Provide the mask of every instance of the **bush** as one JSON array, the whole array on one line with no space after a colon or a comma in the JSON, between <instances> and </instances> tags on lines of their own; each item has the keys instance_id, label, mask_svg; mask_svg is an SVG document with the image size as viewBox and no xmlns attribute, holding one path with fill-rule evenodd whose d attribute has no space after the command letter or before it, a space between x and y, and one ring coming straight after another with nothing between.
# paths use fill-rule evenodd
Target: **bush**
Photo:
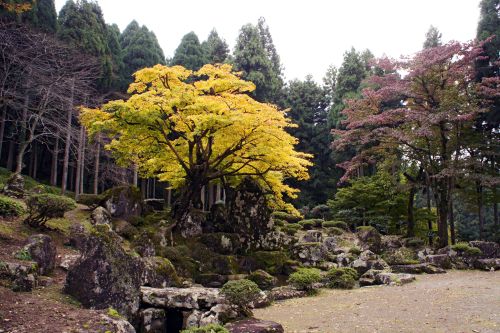
<instances>
[{"instance_id":1,"label":"bush","mask_svg":"<svg viewBox=\"0 0 500 333\"><path fill-rule=\"evenodd\" d=\"M302 227L302 229L306 230L310 230L316 228L321 228L323 221L322 219L308 219L306 220L302 220L298 222Z\"/></svg>"},{"instance_id":2,"label":"bush","mask_svg":"<svg viewBox=\"0 0 500 333\"><path fill-rule=\"evenodd\" d=\"M15 257L20 260L27 261L31 261L32 259L31 255L27 249L23 248L22 247L15 255Z\"/></svg>"},{"instance_id":3,"label":"bush","mask_svg":"<svg viewBox=\"0 0 500 333\"><path fill-rule=\"evenodd\" d=\"M257 270L253 272L248 276L248 279L256 283L260 289L264 290L271 289L275 284L277 280L277 279L265 271L263 270Z\"/></svg>"},{"instance_id":4,"label":"bush","mask_svg":"<svg viewBox=\"0 0 500 333\"><path fill-rule=\"evenodd\" d=\"M328 227L327 229L326 227L327 234L330 236L336 236L340 235L344 233L344 230L336 227Z\"/></svg>"},{"instance_id":5,"label":"bush","mask_svg":"<svg viewBox=\"0 0 500 333\"><path fill-rule=\"evenodd\" d=\"M482 251L478 248L470 246L468 243L464 242L460 242L456 244L451 246L452 250L456 251L457 252L465 253L465 254L473 256L482 254Z\"/></svg>"},{"instance_id":6,"label":"bush","mask_svg":"<svg viewBox=\"0 0 500 333\"><path fill-rule=\"evenodd\" d=\"M76 204L74 200L70 198L52 194L45 193L43 194L39 194L31 195L26 202L28 209L29 216L26 218L25 222L31 226L36 227L42 227L49 218L58 218L63 217L65 212L69 211L76 208Z\"/></svg>"},{"instance_id":7,"label":"bush","mask_svg":"<svg viewBox=\"0 0 500 333\"><path fill-rule=\"evenodd\" d=\"M382 257L389 265L395 265L414 264L419 263L418 259L414 251L410 249L405 247L400 248L393 250L395 251L385 253Z\"/></svg>"},{"instance_id":8,"label":"bush","mask_svg":"<svg viewBox=\"0 0 500 333\"><path fill-rule=\"evenodd\" d=\"M405 243L407 247L418 248L424 245L424 241L422 239L418 238L409 238L411 239L407 239Z\"/></svg>"},{"instance_id":9,"label":"bush","mask_svg":"<svg viewBox=\"0 0 500 333\"><path fill-rule=\"evenodd\" d=\"M323 228L328 228L332 227L339 228L344 230L348 230L348 226L346 222L340 221L332 220L334 221L326 221L322 223Z\"/></svg>"},{"instance_id":10,"label":"bush","mask_svg":"<svg viewBox=\"0 0 500 333\"><path fill-rule=\"evenodd\" d=\"M6 197L0 197L0 216L5 218L6 217L17 217L22 215L25 211L22 205L13 199Z\"/></svg>"},{"instance_id":11,"label":"bush","mask_svg":"<svg viewBox=\"0 0 500 333\"><path fill-rule=\"evenodd\" d=\"M229 302L238 306L244 310L248 310L250 304L258 299L260 295L261 290L256 283L247 279L243 279L239 280L235 280L229 281L224 284L220 291L221 293Z\"/></svg>"},{"instance_id":12,"label":"bush","mask_svg":"<svg viewBox=\"0 0 500 333\"><path fill-rule=\"evenodd\" d=\"M288 282L298 289L301 290L309 291L313 290L313 284L321 281L321 274L319 269L313 268L299 268L296 272L292 273L289 277Z\"/></svg>"},{"instance_id":13,"label":"bush","mask_svg":"<svg viewBox=\"0 0 500 333\"><path fill-rule=\"evenodd\" d=\"M276 211L271 214L271 215L274 220L282 220L291 223L296 223L301 220L301 217L298 215L294 215L286 212L280 211Z\"/></svg>"},{"instance_id":14,"label":"bush","mask_svg":"<svg viewBox=\"0 0 500 333\"><path fill-rule=\"evenodd\" d=\"M360 248L355 246L353 247L351 247L348 252L354 255L355 255L359 256L361 253L362 252Z\"/></svg>"},{"instance_id":15,"label":"bush","mask_svg":"<svg viewBox=\"0 0 500 333\"><path fill-rule=\"evenodd\" d=\"M353 268L347 267L341 268L333 268L328 271L326 276L328 281L327 283L328 287L332 288L345 289L352 289L355 285L358 276L357 272Z\"/></svg>"},{"instance_id":16,"label":"bush","mask_svg":"<svg viewBox=\"0 0 500 333\"><path fill-rule=\"evenodd\" d=\"M324 219L329 217L331 213L331 210L329 206L324 204L320 204L312 208L309 213L313 218L320 219Z\"/></svg>"},{"instance_id":17,"label":"bush","mask_svg":"<svg viewBox=\"0 0 500 333\"><path fill-rule=\"evenodd\" d=\"M281 227L281 230L287 234L292 236L296 234L301 227L301 225L297 224L286 224Z\"/></svg>"},{"instance_id":18,"label":"bush","mask_svg":"<svg viewBox=\"0 0 500 333\"><path fill-rule=\"evenodd\" d=\"M87 206L90 208L94 208L98 206L99 206L103 199L104 198L100 195L92 194L79 194L76 199L76 202Z\"/></svg>"},{"instance_id":19,"label":"bush","mask_svg":"<svg viewBox=\"0 0 500 333\"><path fill-rule=\"evenodd\" d=\"M211 324L204 326L200 327L196 327L190 328L186 330L182 330L181 333L230 333L227 329L220 325L216 324Z\"/></svg>"}]
</instances>

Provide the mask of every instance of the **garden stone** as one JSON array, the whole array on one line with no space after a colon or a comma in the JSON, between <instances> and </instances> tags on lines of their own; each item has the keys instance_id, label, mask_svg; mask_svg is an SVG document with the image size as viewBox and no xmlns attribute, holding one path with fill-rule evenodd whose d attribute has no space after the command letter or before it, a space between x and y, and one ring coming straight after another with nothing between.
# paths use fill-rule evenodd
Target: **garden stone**
<instances>
[{"instance_id":1,"label":"garden stone","mask_svg":"<svg viewBox=\"0 0 500 333\"><path fill-rule=\"evenodd\" d=\"M280 286L282 287L278 287L274 288L268 292L267 293L268 298L272 301L276 301L294 298L304 297L307 296L307 292L302 290L299 290L294 287L290 286Z\"/></svg>"},{"instance_id":2,"label":"garden stone","mask_svg":"<svg viewBox=\"0 0 500 333\"><path fill-rule=\"evenodd\" d=\"M160 257L148 257L140 259L143 264L141 280L141 285L159 288L169 287L176 286L180 285L180 280L174 267L168 259Z\"/></svg>"},{"instance_id":3,"label":"garden stone","mask_svg":"<svg viewBox=\"0 0 500 333\"><path fill-rule=\"evenodd\" d=\"M5 279L10 282L10 286L13 291L26 292L30 292L36 287L38 282L37 267L36 263L20 264L16 263L4 262L0 262L0 279Z\"/></svg>"},{"instance_id":4,"label":"garden stone","mask_svg":"<svg viewBox=\"0 0 500 333\"><path fill-rule=\"evenodd\" d=\"M112 317L107 315L101 314L100 318L102 323L106 323L112 326L113 327L113 331L111 332L118 333L136 333L136 331L132 325L126 320L123 318Z\"/></svg>"},{"instance_id":5,"label":"garden stone","mask_svg":"<svg viewBox=\"0 0 500 333\"><path fill-rule=\"evenodd\" d=\"M307 243L308 242L317 242L321 243L323 240L322 232L318 230L308 230L306 233L306 235L304 235L302 241Z\"/></svg>"},{"instance_id":6,"label":"garden stone","mask_svg":"<svg viewBox=\"0 0 500 333\"><path fill-rule=\"evenodd\" d=\"M415 277L411 274L399 273L395 273L383 272L376 275L375 280L378 284L393 285L400 285L409 283L414 281Z\"/></svg>"},{"instance_id":7,"label":"garden stone","mask_svg":"<svg viewBox=\"0 0 500 333\"><path fill-rule=\"evenodd\" d=\"M126 219L133 216L140 216L144 209L144 206L140 191L137 187L131 186L120 186L109 189L101 195L105 198L103 201L103 205L111 215L113 217Z\"/></svg>"},{"instance_id":8,"label":"garden stone","mask_svg":"<svg viewBox=\"0 0 500 333\"><path fill-rule=\"evenodd\" d=\"M421 273L432 274L439 274L446 273L445 269L440 268L429 263L422 263L418 264L400 265L395 265L391 266L391 270L396 273L423 274Z\"/></svg>"},{"instance_id":9,"label":"garden stone","mask_svg":"<svg viewBox=\"0 0 500 333\"><path fill-rule=\"evenodd\" d=\"M259 269L251 273L248 277L248 279L254 282L258 285L260 289L265 290L273 288L276 284L277 283L277 279L275 277L263 270Z\"/></svg>"},{"instance_id":10,"label":"garden stone","mask_svg":"<svg viewBox=\"0 0 500 333\"><path fill-rule=\"evenodd\" d=\"M363 249L367 249L372 251L375 253L380 253L382 246L382 242L380 233L373 227L359 227L356 233L358 238L362 244Z\"/></svg>"},{"instance_id":11,"label":"garden stone","mask_svg":"<svg viewBox=\"0 0 500 333\"><path fill-rule=\"evenodd\" d=\"M37 263L39 274L44 275L50 274L54 270L56 263L56 247L51 237L47 235L43 234L37 234L29 237L26 242L24 249L30 255L31 259Z\"/></svg>"},{"instance_id":12,"label":"garden stone","mask_svg":"<svg viewBox=\"0 0 500 333\"><path fill-rule=\"evenodd\" d=\"M231 333L283 333L284 331L283 326L275 322L270 321L266 321L253 318L248 318L250 319L245 319L230 323L225 326L229 331Z\"/></svg>"},{"instance_id":13,"label":"garden stone","mask_svg":"<svg viewBox=\"0 0 500 333\"><path fill-rule=\"evenodd\" d=\"M148 309L141 310L140 313L141 322L140 331L142 333L164 333L166 330L166 314L164 309L150 308L146 308Z\"/></svg>"},{"instance_id":14,"label":"garden stone","mask_svg":"<svg viewBox=\"0 0 500 333\"><path fill-rule=\"evenodd\" d=\"M76 261L80 258L80 254L65 254L61 259L61 263L60 261L59 267L65 270L66 271L68 271L71 266L75 264Z\"/></svg>"},{"instance_id":15,"label":"garden stone","mask_svg":"<svg viewBox=\"0 0 500 333\"><path fill-rule=\"evenodd\" d=\"M500 259L498 258L491 258L489 259L479 259L474 262L474 267L478 269L492 271L500 270Z\"/></svg>"},{"instance_id":16,"label":"garden stone","mask_svg":"<svg viewBox=\"0 0 500 333\"><path fill-rule=\"evenodd\" d=\"M451 269L452 267L450 256L447 254L438 254L434 255L429 255L426 257L426 261L438 267L445 269Z\"/></svg>"},{"instance_id":17,"label":"garden stone","mask_svg":"<svg viewBox=\"0 0 500 333\"><path fill-rule=\"evenodd\" d=\"M484 259L491 258L500 258L500 246L499 244L495 242L479 241L472 241L468 243L471 245L469 246L475 247L480 249L482 253L480 257L480 258Z\"/></svg>"},{"instance_id":18,"label":"garden stone","mask_svg":"<svg viewBox=\"0 0 500 333\"><path fill-rule=\"evenodd\" d=\"M111 215L106 208L99 206L92 211L90 218L92 224L95 225L109 225L111 220Z\"/></svg>"},{"instance_id":19,"label":"garden stone","mask_svg":"<svg viewBox=\"0 0 500 333\"><path fill-rule=\"evenodd\" d=\"M17 173L13 173L8 179L3 189L3 193L8 196L10 197L19 198L23 198L25 194L24 183L24 178L21 174Z\"/></svg>"},{"instance_id":20,"label":"garden stone","mask_svg":"<svg viewBox=\"0 0 500 333\"><path fill-rule=\"evenodd\" d=\"M219 293L219 289L215 288L194 287L186 288L175 288L173 287L163 288L140 287L142 303L148 306L158 308L173 308L194 309L198 310L203 309L209 309L218 304L223 302L223 298Z\"/></svg>"}]
</instances>

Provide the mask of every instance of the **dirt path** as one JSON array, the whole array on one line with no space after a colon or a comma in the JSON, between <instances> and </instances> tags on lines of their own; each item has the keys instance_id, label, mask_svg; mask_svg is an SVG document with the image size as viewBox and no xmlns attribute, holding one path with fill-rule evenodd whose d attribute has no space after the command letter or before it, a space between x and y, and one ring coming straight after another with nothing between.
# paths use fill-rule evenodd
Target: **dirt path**
<instances>
[{"instance_id":1,"label":"dirt path","mask_svg":"<svg viewBox=\"0 0 500 333\"><path fill-rule=\"evenodd\" d=\"M335 332L350 333L422 332L429 333L457 333L466 332L487 333L500 332L500 272L458 271L451 271L446 274L418 276L416 282L398 287L383 286L363 288L352 290L324 290L319 296L296 299L279 302L268 308L259 309L254 312L257 318L276 321L282 324L286 333L311 332L331 333Z\"/></svg>"}]
</instances>

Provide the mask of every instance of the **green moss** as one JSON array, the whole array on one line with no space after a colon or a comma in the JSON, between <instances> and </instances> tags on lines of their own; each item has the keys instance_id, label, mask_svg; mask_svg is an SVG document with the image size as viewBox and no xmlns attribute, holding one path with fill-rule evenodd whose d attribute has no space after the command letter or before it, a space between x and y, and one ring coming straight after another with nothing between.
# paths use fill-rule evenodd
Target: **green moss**
<instances>
[{"instance_id":1,"label":"green moss","mask_svg":"<svg viewBox=\"0 0 500 333\"><path fill-rule=\"evenodd\" d=\"M46 223L45 221L45 225L51 229L56 230L64 234L65 235L69 235L70 231L70 226L71 228L72 223L69 219L65 218L57 218L53 219L49 219Z\"/></svg>"},{"instance_id":2,"label":"green moss","mask_svg":"<svg viewBox=\"0 0 500 333\"><path fill-rule=\"evenodd\" d=\"M4 196L0 196L0 217L18 217L24 214L25 210L23 206L17 201L8 197Z\"/></svg>"},{"instance_id":3,"label":"green moss","mask_svg":"<svg viewBox=\"0 0 500 333\"><path fill-rule=\"evenodd\" d=\"M122 315L115 309L111 307L109 307L107 311L107 315L113 318L119 319L122 318Z\"/></svg>"},{"instance_id":4,"label":"green moss","mask_svg":"<svg viewBox=\"0 0 500 333\"><path fill-rule=\"evenodd\" d=\"M330 227L326 228L326 231L329 236L335 236L342 235L344 232L344 230L340 228L336 227Z\"/></svg>"},{"instance_id":5,"label":"green moss","mask_svg":"<svg viewBox=\"0 0 500 333\"><path fill-rule=\"evenodd\" d=\"M15 254L15 257L20 260L27 261L31 261L32 259L31 255L30 254L26 249L22 248Z\"/></svg>"},{"instance_id":6,"label":"green moss","mask_svg":"<svg viewBox=\"0 0 500 333\"><path fill-rule=\"evenodd\" d=\"M302 220L298 222L302 227L305 230L310 230L316 228L321 228L322 224L325 221L321 219L308 219L306 220Z\"/></svg>"},{"instance_id":7,"label":"green moss","mask_svg":"<svg viewBox=\"0 0 500 333\"><path fill-rule=\"evenodd\" d=\"M358 256L360 255L362 251L361 250L359 247L353 246L355 247L351 247L348 252L351 254Z\"/></svg>"},{"instance_id":8,"label":"green moss","mask_svg":"<svg viewBox=\"0 0 500 333\"><path fill-rule=\"evenodd\" d=\"M251 255L255 260L257 264L258 268L262 269L274 275L278 274L282 274L285 265L289 258L288 253L281 251L257 251Z\"/></svg>"},{"instance_id":9,"label":"green moss","mask_svg":"<svg viewBox=\"0 0 500 333\"><path fill-rule=\"evenodd\" d=\"M227 329L220 325L216 324L210 324L205 326L197 327L190 328L186 330L182 330L181 333L230 333Z\"/></svg>"},{"instance_id":10,"label":"green moss","mask_svg":"<svg viewBox=\"0 0 500 333\"><path fill-rule=\"evenodd\" d=\"M381 257L390 265L397 265L414 264L419 263L418 259L415 252L410 249L405 247L401 247L393 251L384 253Z\"/></svg>"},{"instance_id":11,"label":"green moss","mask_svg":"<svg viewBox=\"0 0 500 333\"><path fill-rule=\"evenodd\" d=\"M457 252L464 253L468 255L475 256L481 255L482 253L482 251L478 248L470 246L468 243L464 242L460 242L456 244L451 246L452 249Z\"/></svg>"},{"instance_id":12,"label":"green moss","mask_svg":"<svg viewBox=\"0 0 500 333\"><path fill-rule=\"evenodd\" d=\"M358 276L357 272L353 268L347 267L341 268L333 268L328 271L326 275L328 287L332 288L345 289L352 289L355 285Z\"/></svg>"},{"instance_id":13,"label":"green moss","mask_svg":"<svg viewBox=\"0 0 500 333\"><path fill-rule=\"evenodd\" d=\"M322 223L322 227L325 228L329 228L333 227L338 228L345 230L349 229L348 228L348 226L346 222L335 220L329 220L331 221L326 221Z\"/></svg>"},{"instance_id":14,"label":"green moss","mask_svg":"<svg viewBox=\"0 0 500 333\"><path fill-rule=\"evenodd\" d=\"M321 273L319 269L313 268L299 268L296 272L292 273L287 281L295 287L300 290L310 291L313 290L313 285L321 281Z\"/></svg>"}]
</instances>

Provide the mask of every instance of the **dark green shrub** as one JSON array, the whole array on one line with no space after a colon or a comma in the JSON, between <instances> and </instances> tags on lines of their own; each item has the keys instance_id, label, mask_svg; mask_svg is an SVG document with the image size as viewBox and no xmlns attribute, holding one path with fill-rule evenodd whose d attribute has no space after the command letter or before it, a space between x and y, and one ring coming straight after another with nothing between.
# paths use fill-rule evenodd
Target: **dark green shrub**
<instances>
[{"instance_id":1,"label":"dark green shrub","mask_svg":"<svg viewBox=\"0 0 500 333\"><path fill-rule=\"evenodd\" d=\"M336 236L340 235L344 233L344 230L336 227L328 227L327 229L326 227L326 231L329 236Z\"/></svg>"},{"instance_id":2,"label":"dark green shrub","mask_svg":"<svg viewBox=\"0 0 500 333\"><path fill-rule=\"evenodd\" d=\"M344 230L348 230L348 224L342 221L333 220L329 220L331 221L326 221L322 223L323 228L328 228L332 227L339 228Z\"/></svg>"},{"instance_id":3,"label":"dark green shrub","mask_svg":"<svg viewBox=\"0 0 500 333\"><path fill-rule=\"evenodd\" d=\"M90 208L94 208L100 205L100 204L103 199L104 198L100 195L92 194L79 194L76 199L76 202L87 206Z\"/></svg>"},{"instance_id":4,"label":"dark green shrub","mask_svg":"<svg viewBox=\"0 0 500 333\"><path fill-rule=\"evenodd\" d=\"M13 199L12 199L8 197L2 197L4 196L0 197L0 216L5 218L6 217L17 217L22 215L25 211L22 205Z\"/></svg>"},{"instance_id":5,"label":"dark green shrub","mask_svg":"<svg viewBox=\"0 0 500 333\"><path fill-rule=\"evenodd\" d=\"M281 227L281 230L287 234L292 236L296 234L301 228L301 225L297 224L286 224Z\"/></svg>"},{"instance_id":6,"label":"dark green shrub","mask_svg":"<svg viewBox=\"0 0 500 333\"><path fill-rule=\"evenodd\" d=\"M203 327L190 328L186 330L182 330L181 333L230 333L227 329L220 325L216 324L208 324L210 325L202 326Z\"/></svg>"},{"instance_id":7,"label":"dark green shrub","mask_svg":"<svg viewBox=\"0 0 500 333\"><path fill-rule=\"evenodd\" d=\"M460 242L456 244L451 246L451 247L454 251L462 253L473 256L482 254L482 251L478 248L470 246L468 243L464 242Z\"/></svg>"},{"instance_id":8,"label":"dark green shrub","mask_svg":"<svg viewBox=\"0 0 500 333\"><path fill-rule=\"evenodd\" d=\"M319 219L323 219L328 218L331 214L331 210L329 206L325 204L321 204L312 208L309 213L313 218Z\"/></svg>"},{"instance_id":9,"label":"dark green shrub","mask_svg":"<svg viewBox=\"0 0 500 333\"><path fill-rule=\"evenodd\" d=\"M255 260L257 264L257 268L262 269L274 275L281 274L283 273L284 267L289 258L286 252L282 251L256 251L250 256Z\"/></svg>"},{"instance_id":10,"label":"dark green shrub","mask_svg":"<svg viewBox=\"0 0 500 333\"><path fill-rule=\"evenodd\" d=\"M239 306L242 310L247 311L249 310L249 305L257 300L260 296L261 290L256 283L247 279L243 279L241 280L235 280L226 282L223 286L220 291L223 296L231 303Z\"/></svg>"},{"instance_id":11,"label":"dark green shrub","mask_svg":"<svg viewBox=\"0 0 500 333\"><path fill-rule=\"evenodd\" d=\"M283 220L277 219L273 219L274 225L279 226L284 226L287 222Z\"/></svg>"},{"instance_id":12,"label":"dark green shrub","mask_svg":"<svg viewBox=\"0 0 500 333\"><path fill-rule=\"evenodd\" d=\"M265 271L263 270L257 270L253 272L248 276L248 279L256 283L260 289L265 290L270 289L276 284L277 280L277 279Z\"/></svg>"},{"instance_id":13,"label":"dark green shrub","mask_svg":"<svg viewBox=\"0 0 500 333\"><path fill-rule=\"evenodd\" d=\"M46 221L51 218L58 218L63 217L65 212L69 211L76 208L76 204L74 200L68 197L45 193L43 194L36 194L29 197L26 202L28 209L29 216L24 221L29 225L35 227L43 227Z\"/></svg>"},{"instance_id":14,"label":"dark green shrub","mask_svg":"<svg viewBox=\"0 0 500 333\"><path fill-rule=\"evenodd\" d=\"M405 243L407 247L417 248L422 246L424 245L424 241L422 239L418 238L409 238L411 239L407 239Z\"/></svg>"},{"instance_id":15,"label":"dark green shrub","mask_svg":"<svg viewBox=\"0 0 500 333\"><path fill-rule=\"evenodd\" d=\"M349 249L349 253L351 253L351 254L359 256L361 253L362 252L360 248L355 246Z\"/></svg>"},{"instance_id":16,"label":"dark green shrub","mask_svg":"<svg viewBox=\"0 0 500 333\"><path fill-rule=\"evenodd\" d=\"M319 269L313 268L299 268L296 272L292 273L289 277L288 282L295 287L300 290L310 291L313 290L313 285L321 281L321 274Z\"/></svg>"},{"instance_id":17,"label":"dark green shrub","mask_svg":"<svg viewBox=\"0 0 500 333\"><path fill-rule=\"evenodd\" d=\"M321 228L323 221L322 219L308 219L306 220L302 220L298 222L302 227L302 229L306 230L310 230L316 228Z\"/></svg>"},{"instance_id":18,"label":"dark green shrub","mask_svg":"<svg viewBox=\"0 0 500 333\"><path fill-rule=\"evenodd\" d=\"M26 248L21 248L15 255L15 257L20 260L27 261L31 261L32 259L31 255Z\"/></svg>"},{"instance_id":19,"label":"dark green shrub","mask_svg":"<svg viewBox=\"0 0 500 333\"><path fill-rule=\"evenodd\" d=\"M332 288L343 289L352 289L355 285L358 276L357 272L353 268L347 267L341 268L333 268L328 271L326 275L328 287Z\"/></svg>"},{"instance_id":20,"label":"dark green shrub","mask_svg":"<svg viewBox=\"0 0 500 333\"><path fill-rule=\"evenodd\" d=\"M273 220L282 220L291 223L296 223L301 220L301 216L297 215L294 215L286 212L280 211L276 211L271 214Z\"/></svg>"}]
</instances>

